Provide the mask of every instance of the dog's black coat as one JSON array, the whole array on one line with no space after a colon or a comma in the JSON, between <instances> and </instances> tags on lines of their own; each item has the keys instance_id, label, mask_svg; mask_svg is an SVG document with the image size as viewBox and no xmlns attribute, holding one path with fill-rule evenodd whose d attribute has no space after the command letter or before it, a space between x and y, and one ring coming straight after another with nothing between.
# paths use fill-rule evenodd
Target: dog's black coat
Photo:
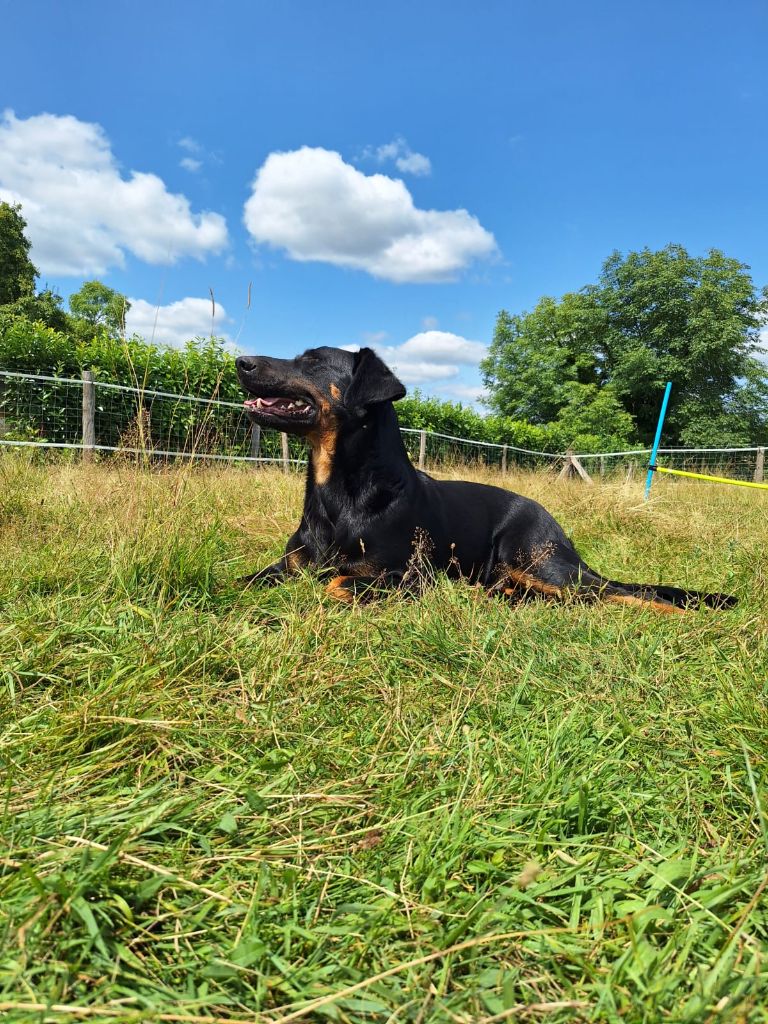
<instances>
[{"instance_id":1,"label":"dog's black coat","mask_svg":"<svg viewBox=\"0 0 768 1024\"><path fill-rule=\"evenodd\" d=\"M308 437L311 447L303 513L298 529L289 540L283 558L247 579L274 583L307 565L337 573L328 591L346 600L375 584L408 582L416 539L432 567L513 596L534 593L560 597L567 592L626 603L649 602L661 611L703 604L721 608L736 603L734 598L659 585L631 584L607 580L587 566L555 519L537 502L501 488L469 482L439 481L413 468L403 443L393 402L405 395L405 388L370 348L355 353L326 347L309 350L293 360L246 356L236 360L240 381L248 395L250 415L261 424ZM267 403L256 409L256 398L265 399Z\"/></svg>"}]
</instances>

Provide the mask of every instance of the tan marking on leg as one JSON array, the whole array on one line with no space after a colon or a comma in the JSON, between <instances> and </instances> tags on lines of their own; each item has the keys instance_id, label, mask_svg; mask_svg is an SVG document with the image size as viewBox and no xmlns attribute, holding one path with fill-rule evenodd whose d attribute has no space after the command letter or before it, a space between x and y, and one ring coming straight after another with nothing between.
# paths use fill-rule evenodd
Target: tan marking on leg
<instances>
[{"instance_id":1,"label":"tan marking on leg","mask_svg":"<svg viewBox=\"0 0 768 1024\"><path fill-rule=\"evenodd\" d=\"M308 560L303 552L299 549L285 553L285 560L287 568L292 572L298 572L306 565Z\"/></svg>"},{"instance_id":2,"label":"tan marking on leg","mask_svg":"<svg viewBox=\"0 0 768 1024\"><path fill-rule=\"evenodd\" d=\"M355 600L353 592L345 587L346 583L354 577L349 576L337 576L328 583L325 589L328 596L346 603L351 603Z\"/></svg>"},{"instance_id":3,"label":"tan marking on leg","mask_svg":"<svg viewBox=\"0 0 768 1024\"><path fill-rule=\"evenodd\" d=\"M685 615L685 609L674 605L668 604L658 600L650 599L645 599L630 595L624 595L610 594L603 597L606 602L611 603L635 606L653 610L664 614Z\"/></svg>"},{"instance_id":4,"label":"tan marking on leg","mask_svg":"<svg viewBox=\"0 0 768 1024\"><path fill-rule=\"evenodd\" d=\"M519 570L509 569L505 573L505 579L510 580L525 588L547 596L562 597L563 593L562 588L546 583L527 573ZM505 588L504 593L513 591L509 588Z\"/></svg>"}]
</instances>

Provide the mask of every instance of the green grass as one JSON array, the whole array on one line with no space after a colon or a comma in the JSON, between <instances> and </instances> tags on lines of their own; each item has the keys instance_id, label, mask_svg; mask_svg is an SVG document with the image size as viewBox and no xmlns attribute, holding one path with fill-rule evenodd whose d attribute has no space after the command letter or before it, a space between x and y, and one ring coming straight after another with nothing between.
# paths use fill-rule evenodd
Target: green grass
<instances>
[{"instance_id":1,"label":"green grass","mask_svg":"<svg viewBox=\"0 0 768 1024\"><path fill-rule=\"evenodd\" d=\"M509 486L545 501L596 568L613 577L733 591L742 599L737 611L671 617L624 607L536 603L513 608L466 585L441 581L423 597L351 608L329 601L311 575L274 590L240 592L234 578L274 557L298 516L302 481L269 471L184 469L152 474L129 466L40 466L8 454L0 460L0 1012L3 1021L533 1021L768 1021L768 811L766 498L760 492L659 480L646 506L638 483L590 489L537 476L509 478Z\"/></svg>"}]
</instances>

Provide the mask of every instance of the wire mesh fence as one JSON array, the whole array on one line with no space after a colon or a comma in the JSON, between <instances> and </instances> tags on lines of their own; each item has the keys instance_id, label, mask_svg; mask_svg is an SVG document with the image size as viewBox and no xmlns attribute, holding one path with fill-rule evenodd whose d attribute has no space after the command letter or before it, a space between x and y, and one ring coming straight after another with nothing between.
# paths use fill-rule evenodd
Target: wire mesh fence
<instances>
[{"instance_id":1,"label":"wire mesh fence","mask_svg":"<svg viewBox=\"0 0 768 1024\"><path fill-rule=\"evenodd\" d=\"M764 475L764 447L728 448L659 448L658 450L658 463L668 468L719 476L740 480L762 482ZM591 476L603 477L620 473L625 475L647 471L651 452L649 448L620 452L579 454L579 459Z\"/></svg>"},{"instance_id":2,"label":"wire mesh fence","mask_svg":"<svg viewBox=\"0 0 768 1024\"><path fill-rule=\"evenodd\" d=\"M562 461L561 454L536 451L509 445L478 441L431 431L401 428L405 446L413 462L419 464L445 467L462 466L484 467L504 472L513 470L536 469L554 466Z\"/></svg>"},{"instance_id":3,"label":"wire mesh fence","mask_svg":"<svg viewBox=\"0 0 768 1024\"><path fill-rule=\"evenodd\" d=\"M34 445L46 448L75 448L136 455L157 459L188 458L264 462L295 462L305 459L304 448L298 438L288 438L276 431L254 429L241 403L120 385L102 381L69 379L0 371L0 444L7 446Z\"/></svg>"},{"instance_id":4,"label":"wire mesh fence","mask_svg":"<svg viewBox=\"0 0 768 1024\"><path fill-rule=\"evenodd\" d=\"M93 451L131 455L147 460L203 459L262 464L303 465L307 459L303 440L253 425L241 404L208 397L172 393L94 380L86 373L81 380L0 370L0 446ZM530 450L511 445L488 443L425 430L401 428L404 443L412 461L421 468L484 467L501 471L546 469L560 471L569 455ZM659 464L672 468L746 480L764 480L764 451L763 447L706 449L659 449ZM648 465L650 449L637 449L628 451L577 454L580 463L593 479L644 472Z\"/></svg>"},{"instance_id":5,"label":"wire mesh fence","mask_svg":"<svg viewBox=\"0 0 768 1024\"><path fill-rule=\"evenodd\" d=\"M702 450L683 450L667 449L662 451L660 461L665 467L748 481L760 479L761 483L765 472L757 467L764 466L764 449L758 448L745 448L746 449Z\"/></svg>"}]
</instances>

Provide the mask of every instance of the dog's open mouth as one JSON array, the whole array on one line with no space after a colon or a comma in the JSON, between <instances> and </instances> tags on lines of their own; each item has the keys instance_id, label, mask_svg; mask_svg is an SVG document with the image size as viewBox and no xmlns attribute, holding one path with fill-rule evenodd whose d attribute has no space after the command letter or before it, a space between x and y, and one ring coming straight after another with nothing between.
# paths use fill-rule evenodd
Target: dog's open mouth
<instances>
[{"instance_id":1,"label":"dog's open mouth","mask_svg":"<svg viewBox=\"0 0 768 1024\"><path fill-rule=\"evenodd\" d=\"M287 420L306 420L312 417L314 410L313 404L302 398L276 397L250 397L244 401L244 406L247 411L266 419L271 418Z\"/></svg>"}]
</instances>

